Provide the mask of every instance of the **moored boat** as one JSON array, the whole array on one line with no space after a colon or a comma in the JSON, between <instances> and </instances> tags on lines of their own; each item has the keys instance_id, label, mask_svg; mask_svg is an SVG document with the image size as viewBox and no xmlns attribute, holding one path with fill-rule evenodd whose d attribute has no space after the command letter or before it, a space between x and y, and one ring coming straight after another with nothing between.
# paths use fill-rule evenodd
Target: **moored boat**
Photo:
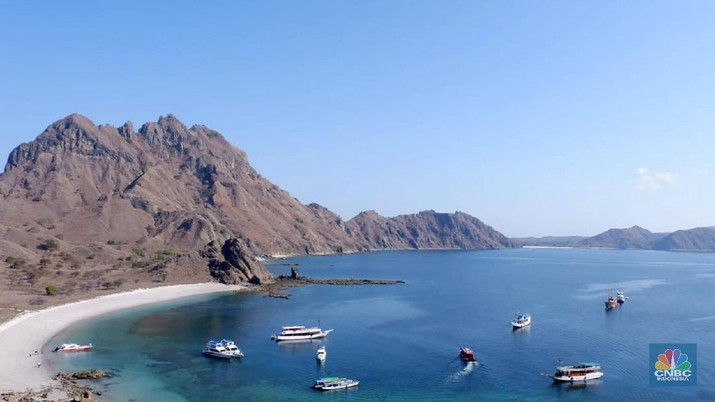
<instances>
[{"instance_id":1,"label":"moored boat","mask_svg":"<svg viewBox=\"0 0 715 402\"><path fill-rule=\"evenodd\" d=\"M464 347L460 349L460 357L463 361L468 362L476 362L476 359L475 354L470 348Z\"/></svg>"},{"instance_id":2,"label":"moored boat","mask_svg":"<svg viewBox=\"0 0 715 402\"><path fill-rule=\"evenodd\" d=\"M337 377L324 377L317 380L312 388L324 391L338 390L351 388L359 385L359 381L345 378Z\"/></svg>"},{"instance_id":3,"label":"moored boat","mask_svg":"<svg viewBox=\"0 0 715 402\"><path fill-rule=\"evenodd\" d=\"M590 363L582 363L578 365L568 366L561 366L556 368L556 372L551 376L555 382L572 382L581 381L585 382L592 380L600 379L604 374L601 367L598 363L588 362Z\"/></svg>"},{"instance_id":4,"label":"moored boat","mask_svg":"<svg viewBox=\"0 0 715 402\"><path fill-rule=\"evenodd\" d=\"M271 338L277 341L288 341L320 339L326 337L333 329L323 331L321 328L317 327L293 326L283 326L280 334L271 336Z\"/></svg>"},{"instance_id":5,"label":"moored boat","mask_svg":"<svg viewBox=\"0 0 715 402\"><path fill-rule=\"evenodd\" d=\"M326 360L327 354L326 349L324 345L322 345L318 347L316 354L316 359L321 362L323 362Z\"/></svg>"},{"instance_id":6,"label":"moored boat","mask_svg":"<svg viewBox=\"0 0 715 402\"><path fill-rule=\"evenodd\" d=\"M55 352L73 352L90 351L93 349L93 345L91 344L82 345L73 343L65 343L67 344L62 344L54 349Z\"/></svg>"},{"instance_id":7,"label":"moored boat","mask_svg":"<svg viewBox=\"0 0 715 402\"><path fill-rule=\"evenodd\" d=\"M512 326L517 329L525 327L530 325L531 323L531 315L529 314L523 314L517 313L515 317L511 322Z\"/></svg>"},{"instance_id":8,"label":"moored boat","mask_svg":"<svg viewBox=\"0 0 715 402\"><path fill-rule=\"evenodd\" d=\"M226 339L219 341L215 341L211 340L203 347L202 354L207 356L225 359L230 359L236 357L242 357L243 354L234 343L233 341L227 340Z\"/></svg>"}]
</instances>

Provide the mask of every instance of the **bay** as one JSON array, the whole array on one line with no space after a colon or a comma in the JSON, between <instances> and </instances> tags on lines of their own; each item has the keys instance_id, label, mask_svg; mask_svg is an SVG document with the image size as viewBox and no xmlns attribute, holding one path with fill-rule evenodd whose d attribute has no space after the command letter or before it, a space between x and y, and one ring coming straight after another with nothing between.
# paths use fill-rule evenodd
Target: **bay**
<instances>
[{"instance_id":1,"label":"bay","mask_svg":"<svg viewBox=\"0 0 715 402\"><path fill-rule=\"evenodd\" d=\"M715 254L571 249L510 249L490 251L402 251L278 260L268 263L273 273L286 274L294 263L303 275L321 278L372 278L403 279L407 283L393 286L344 286L312 285L286 290L292 297L287 300L246 293L204 296L114 313L84 322L57 335L42 351L64 342L92 342L96 348L92 353L50 355L50 365L64 372L90 368L106 368L117 375L101 383L103 400L132 401L440 401L494 400L515 401L582 400L715 400L715 339L715 312L712 288L715 283ZM692 387L650 386L649 377L654 362L648 360L649 343L697 343L697 385ZM541 373L552 373L560 358L565 364L593 360L604 366L604 379L588 385L555 385ZM269 340L284 325L318 325L335 329L325 341L283 345ZM199 352L207 340L232 338L246 355L241 360L227 362L204 358ZM338 375L361 380L359 388L322 394L309 388L317 377ZM604 311L604 298L619 288L631 298L613 312ZM509 321L517 311L532 313L533 324L527 329L512 331ZM459 347L472 347L480 363L469 367L458 359ZM316 363L315 349L323 342L329 354L323 365Z\"/></svg>"}]
</instances>

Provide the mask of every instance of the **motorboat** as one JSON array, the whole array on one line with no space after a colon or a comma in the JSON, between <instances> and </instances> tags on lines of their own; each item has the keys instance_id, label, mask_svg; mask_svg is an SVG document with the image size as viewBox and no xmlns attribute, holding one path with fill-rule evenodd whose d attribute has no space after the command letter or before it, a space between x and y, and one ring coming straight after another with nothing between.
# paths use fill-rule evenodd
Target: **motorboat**
<instances>
[{"instance_id":1,"label":"motorboat","mask_svg":"<svg viewBox=\"0 0 715 402\"><path fill-rule=\"evenodd\" d=\"M317 327L293 326L283 326L280 334L271 336L271 338L277 341L297 341L319 339L326 337L333 329L323 331L321 328Z\"/></svg>"},{"instance_id":2,"label":"motorboat","mask_svg":"<svg viewBox=\"0 0 715 402\"><path fill-rule=\"evenodd\" d=\"M517 313L515 317L511 322L512 325L514 329L523 328L529 326L531 323L531 315L529 314L523 314Z\"/></svg>"},{"instance_id":3,"label":"motorboat","mask_svg":"<svg viewBox=\"0 0 715 402\"><path fill-rule=\"evenodd\" d=\"M337 377L325 377L315 381L313 388L318 390L325 391L338 390L351 388L359 385L359 381L345 378Z\"/></svg>"},{"instance_id":4,"label":"motorboat","mask_svg":"<svg viewBox=\"0 0 715 402\"><path fill-rule=\"evenodd\" d=\"M243 353L237 348L233 341L228 340L224 340L218 341L209 341L202 350L202 354L211 357L226 359L230 359L236 357L242 357Z\"/></svg>"},{"instance_id":5,"label":"motorboat","mask_svg":"<svg viewBox=\"0 0 715 402\"><path fill-rule=\"evenodd\" d=\"M475 354L470 348L464 347L460 349L460 357L463 361L468 362L476 362L476 359Z\"/></svg>"},{"instance_id":6,"label":"motorboat","mask_svg":"<svg viewBox=\"0 0 715 402\"><path fill-rule=\"evenodd\" d=\"M627 298L624 293L623 291L618 291L616 295L617 303L619 304L624 304Z\"/></svg>"},{"instance_id":7,"label":"motorboat","mask_svg":"<svg viewBox=\"0 0 715 402\"><path fill-rule=\"evenodd\" d=\"M243 357L243 354L241 350L235 345L234 341L226 339L223 339L220 341L227 352L231 354L235 357Z\"/></svg>"},{"instance_id":8,"label":"motorboat","mask_svg":"<svg viewBox=\"0 0 715 402\"><path fill-rule=\"evenodd\" d=\"M551 376L555 382L578 382L580 381L585 382L592 380L600 379L604 374L601 367L598 363L588 362L590 363L582 363L578 365L566 366L561 366L556 368L556 372Z\"/></svg>"},{"instance_id":9,"label":"motorboat","mask_svg":"<svg viewBox=\"0 0 715 402\"><path fill-rule=\"evenodd\" d=\"M55 352L73 352L90 351L93 349L93 345L91 344L82 345L73 343L65 343L67 344L62 344L54 349Z\"/></svg>"},{"instance_id":10,"label":"motorboat","mask_svg":"<svg viewBox=\"0 0 715 402\"><path fill-rule=\"evenodd\" d=\"M321 362L323 362L326 360L327 354L326 349L324 345L322 345L318 347L316 354L316 359Z\"/></svg>"}]
</instances>

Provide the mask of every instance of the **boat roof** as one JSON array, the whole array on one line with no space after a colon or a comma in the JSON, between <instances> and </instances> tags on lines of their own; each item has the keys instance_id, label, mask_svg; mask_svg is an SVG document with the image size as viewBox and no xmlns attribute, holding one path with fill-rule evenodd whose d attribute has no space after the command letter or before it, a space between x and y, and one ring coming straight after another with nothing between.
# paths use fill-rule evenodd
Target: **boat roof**
<instances>
[{"instance_id":1,"label":"boat roof","mask_svg":"<svg viewBox=\"0 0 715 402\"><path fill-rule=\"evenodd\" d=\"M564 366L557 367L557 370L561 370L562 371L578 369L595 368L600 368L600 364L592 362L586 362L584 363L580 363L576 365Z\"/></svg>"}]
</instances>

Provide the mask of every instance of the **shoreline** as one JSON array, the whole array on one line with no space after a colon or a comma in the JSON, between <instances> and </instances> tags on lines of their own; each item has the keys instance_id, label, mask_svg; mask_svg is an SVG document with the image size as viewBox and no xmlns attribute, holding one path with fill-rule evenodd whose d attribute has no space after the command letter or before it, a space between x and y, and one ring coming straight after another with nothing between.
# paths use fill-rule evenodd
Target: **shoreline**
<instances>
[{"instance_id":1,"label":"shoreline","mask_svg":"<svg viewBox=\"0 0 715 402\"><path fill-rule=\"evenodd\" d=\"M213 282L196 284L176 285L139 289L107 295L24 313L0 325L0 344L5 346L3 359L0 359L0 392L18 392L35 391L56 385L53 379L55 374L43 357L42 347L49 342L51 338L63 330L78 322L116 311L189 297L213 293L229 292L248 288L244 285L226 285ZM39 350L39 354L32 353Z\"/></svg>"}]
</instances>

